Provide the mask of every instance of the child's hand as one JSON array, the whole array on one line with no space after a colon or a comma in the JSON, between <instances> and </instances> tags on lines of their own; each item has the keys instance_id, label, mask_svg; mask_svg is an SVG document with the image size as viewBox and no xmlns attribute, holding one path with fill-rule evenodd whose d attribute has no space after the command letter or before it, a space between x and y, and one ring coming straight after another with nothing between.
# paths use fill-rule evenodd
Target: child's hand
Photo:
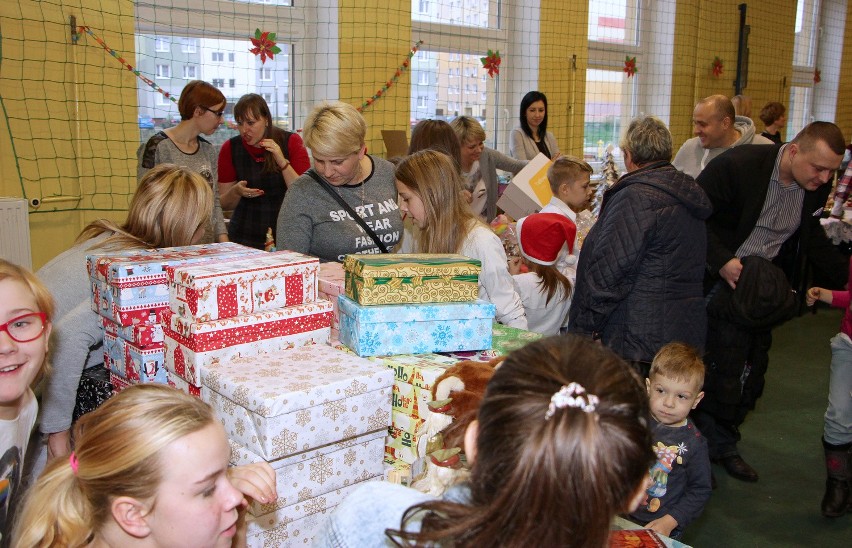
<instances>
[{"instance_id":1,"label":"child's hand","mask_svg":"<svg viewBox=\"0 0 852 548\"><path fill-rule=\"evenodd\" d=\"M813 306L817 300L825 302L822 292L825 291L819 287L812 287L807 290L806 297L806 306Z\"/></svg>"},{"instance_id":2,"label":"child's hand","mask_svg":"<svg viewBox=\"0 0 852 548\"><path fill-rule=\"evenodd\" d=\"M668 514L658 519L652 521L645 525L645 529L650 529L658 533L668 537L677 526L677 521Z\"/></svg>"},{"instance_id":3,"label":"child's hand","mask_svg":"<svg viewBox=\"0 0 852 548\"><path fill-rule=\"evenodd\" d=\"M275 472L268 463L263 462L246 465L238 466L228 469L228 476L233 486L247 497L254 500L264 503L270 503L276 500L277 496Z\"/></svg>"},{"instance_id":4,"label":"child's hand","mask_svg":"<svg viewBox=\"0 0 852 548\"><path fill-rule=\"evenodd\" d=\"M508 270L511 275L516 275L521 273L521 257L513 257L508 260Z\"/></svg>"}]
</instances>

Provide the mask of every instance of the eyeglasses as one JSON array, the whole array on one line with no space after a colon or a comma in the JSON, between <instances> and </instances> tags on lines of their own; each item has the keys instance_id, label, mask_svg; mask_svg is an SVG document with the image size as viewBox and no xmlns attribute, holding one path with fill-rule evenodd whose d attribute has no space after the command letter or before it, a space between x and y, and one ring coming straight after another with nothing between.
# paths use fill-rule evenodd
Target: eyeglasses
<instances>
[{"instance_id":1,"label":"eyeglasses","mask_svg":"<svg viewBox=\"0 0 852 548\"><path fill-rule=\"evenodd\" d=\"M45 313L41 312L35 312L19 316L8 321L0 326L0 332L6 331L10 337L14 341L23 343L32 341L40 337L44 330L47 322L47 317Z\"/></svg>"},{"instance_id":2,"label":"eyeglasses","mask_svg":"<svg viewBox=\"0 0 852 548\"><path fill-rule=\"evenodd\" d=\"M219 110L218 111L211 109L207 107L201 107L207 111L212 113L218 117L222 117L225 113L225 109Z\"/></svg>"}]
</instances>

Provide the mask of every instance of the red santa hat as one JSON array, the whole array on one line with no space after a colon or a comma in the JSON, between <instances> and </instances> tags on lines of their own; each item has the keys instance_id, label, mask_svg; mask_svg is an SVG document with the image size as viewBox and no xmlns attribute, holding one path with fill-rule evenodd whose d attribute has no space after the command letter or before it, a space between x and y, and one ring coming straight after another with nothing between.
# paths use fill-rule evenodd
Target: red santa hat
<instances>
[{"instance_id":1,"label":"red santa hat","mask_svg":"<svg viewBox=\"0 0 852 548\"><path fill-rule=\"evenodd\" d=\"M556 263L560 251L563 245L567 244L569 252L573 252L573 247L577 229L575 224L566 216L556 213L537 213L518 220L516 228L519 246L522 256L535 263L543 265L552 265Z\"/></svg>"}]
</instances>

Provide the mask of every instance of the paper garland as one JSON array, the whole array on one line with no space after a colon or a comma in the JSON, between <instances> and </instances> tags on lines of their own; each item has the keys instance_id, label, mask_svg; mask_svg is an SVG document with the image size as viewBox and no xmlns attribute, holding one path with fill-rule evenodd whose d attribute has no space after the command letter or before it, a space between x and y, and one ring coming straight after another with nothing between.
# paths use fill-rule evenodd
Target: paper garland
<instances>
[{"instance_id":1,"label":"paper garland","mask_svg":"<svg viewBox=\"0 0 852 548\"><path fill-rule=\"evenodd\" d=\"M722 60L716 55L712 64L712 71L714 76L718 78L722 75L724 66Z\"/></svg>"},{"instance_id":2,"label":"paper garland","mask_svg":"<svg viewBox=\"0 0 852 548\"><path fill-rule=\"evenodd\" d=\"M277 34L267 31L262 33L260 29L256 29L254 37L250 39L252 43L255 47L248 50L256 56L260 55L261 63L265 64L267 57L271 60L275 59L273 55L281 52L281 48L277 46L275 40Z\"/></svg>"},{"instance_id":3,"label":"paper garland","mask_svg":"<svg viewBox=\"0 0 852 548\"><path fill-rule=\"evenodd\" d=\"M90 27L86 26L80 26L77 33L85 32L89 35L113 57L117 59L122 65L155 90L176 104L178 100L159 86L149 78L143 75L135 68L131 65L113 49L106 44L101 38L94 34Z\"/></svg>"},{"instance_id":4,"label":"paper garland","mask_svg":"<svg viewBox=\"0 0 852 548\"><path fill-rule=\"evenodd\" d=\"M815 84L817 84L821 82L821 70L819 69L815 69L814 71L813 80Z\"/></svg>"},{"instance_id":5,"label":"paper garland","mask_svg":"<svg viewBox=\"0 0 852 548\"><path fill-rule=\"evenodd\" d=\"M410 61L417 52L419 48L423 43L423 40L418 40L409 52L406 59L396 70L394 74L372 97L365 100L357 109L360 112L362 112L383 96L385 92L397 82L403 72L407 71L410 66Z\"/></svg>"},{"instance_id":6,"label":"paper garland","mask_svg":"<svg viewBox=\"0 0 852 548\"><path fill-rule=\"evenodd\" d=\"M634 76L638 71L636 64L636 57L626 56L624 64L623 72L626 73L628 78Z\"/></svg>"},{"instance_id":7,"label":"paper garland","mask_svg":"<svg viewBox=\"0 0 852 548\"><path fill-rule=\"evenodd\" d=\"M501 59L500 55L499 50L495 52L489 49L487 52L487 56L480 58L480 60L483 66L487 71L489 76L493 78L495 74L499 74L499 67L501 63Z\"/></svg>"}]
</instances>

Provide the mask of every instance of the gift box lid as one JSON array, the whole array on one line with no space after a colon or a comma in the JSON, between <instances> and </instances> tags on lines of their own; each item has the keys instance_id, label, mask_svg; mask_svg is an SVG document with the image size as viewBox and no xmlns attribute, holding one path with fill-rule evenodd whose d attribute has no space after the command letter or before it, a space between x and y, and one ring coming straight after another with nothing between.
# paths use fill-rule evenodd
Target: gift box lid
<instances>
[{"instance_id":1,"label":"gift box lid","mask_svg":"<svg viewBox=\"0 0 852 548\"><path fill-rule=\"evenodd\" d=\"M479 260L456 254L384 254L380 255L346 255L343 265L344 270L357 277L378 279L385 278L429 277L470 276L474 282L478 281L481 265Z\"/></svg>"},{"instance_id":2,"label":"gift box lid","mask_svg":"<svg viewBox=\"0 0 852 548\"><path fill-rule=\"evenodd\" d=\"M168 309L162 311L161 315L165 332L171 336L177 334L189 338L199 335L208 334L214 334L232 329L249 328L260 332L266 329L277 329L276 324L281 320L310 316L317 314L329 314L328 321L334 306L329 302L322 299L314 302L263 311L258 313L248 314L204 322L198 322L186 319Z\"/></svg>"},{"instance_id":3,"label":"gift box lid","mask_svg":"<svg viewBox=\"0 0 852 548\"><path fill-rule=\"evenodd\" d=\"M90 273L94 273L94 277L120 287L127 287L167 283L166 267L188 262L206 261L214 257L229 257L245 255L264 255L264 251L251 248L235 243L227 242L225 243L206 244L150 250L130 255L110 255L96 254L87 256L87 262Z\"/></svg>"},{"instance_id":4,"label":"gift box lid","mask_svg":"<svg viewBox=\"0 0 852 548\"><path fill-rule=\"evenodd\" d=\"M371 305L367 306L360 305L344 295L339 295L338 304L341 313L351 317L362 324L416 322L442 320L456 320L486 318L492 319L495 315L496 307L492 303L482 300L471 302L416 304Z\"/></svg>"},{"instance_id":5,"label":"gift box lid","mask_svg":"<svg viewBox=\"0 0 852 548\"><path fill-rule=\"evenodd\" d=\"M231 257L224 260L213 259L201 263L169 266L165 267L168 282L190 287L203 288L207 286L237 283L249 273L254 272L265 272L267 277L276 277L278 272L289 267L307 267L316 269L319 265L319 259L311 256L291 251L280 251L258 255Z\"/></svg>"},{"instance_id":6,"label":"gift box lid","mask_svg":"<svg viewBox=\"0 0 852 548\"><path fill-rule=\"evenodd\" d=\"M326 345L311 345L253 357L242 357L207 365L201 369L201 380L203 385L262 417L273 417L386 388L390 388L393 383L393 371L379 364L335 349ZM388 408L390 405L390 390L388 390Z\"/></svg>"},{"instance_id":7,"label":"gift box lid","mask_svg":"<svg viewBox=\"0 0 852 548\"><path fill-rule=\"evenodd\" d=\"M343 292L345 284L345 272L342 264L334 262L330 262L320 264L318 276L318 291L330 295L337 295Z\"/></svg>"}]
</instances>

